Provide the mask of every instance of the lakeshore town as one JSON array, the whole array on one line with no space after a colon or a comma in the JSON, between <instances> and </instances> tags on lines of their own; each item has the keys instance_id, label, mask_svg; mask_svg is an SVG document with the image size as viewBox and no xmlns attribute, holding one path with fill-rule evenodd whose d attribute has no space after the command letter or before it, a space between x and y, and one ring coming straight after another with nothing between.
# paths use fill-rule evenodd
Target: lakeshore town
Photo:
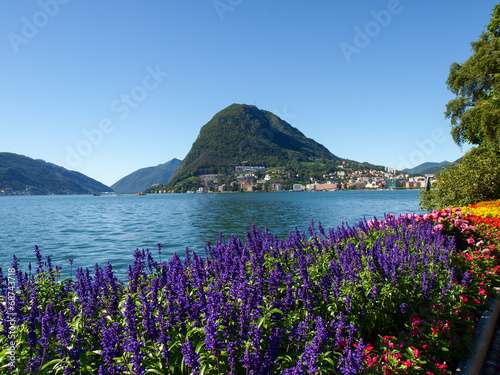
<instances>
[{"instance_id":1,"label":"lakeshore town","mask_svg":"<svg viewBox=\"0 0 500 375\"><path fill-rule=\"evenodd\" d=\"M309 178L309 181L304 181L304 176L296 175L293 171L277 168L268 168L261 166L236 166L230 175L214 174L199 175L198 189L187 191L187 193L238 192L281 191L326 191L349 190L383 190L406 189L423 189L435 182L434 175L430 174L422 176L403 173L391 168L385 168L385 170L376 170L370 169L354 171L348 170L338 170L333 173L323 174L321 179ZM36 195L43 194L40 189L30 186L22 190L15 190L7 188L0 188L0 195ZM146 192L162 194L175 192L162 189L163 185L158 183L151 186Z\"/></svg>"},{"instance_id":2,"label":"lakeshore town","mask_svg":"<svg viewBox=\"0 0 500 375\"><path fill-rule=\"evenodd\" d=\"M432 174L421 176L398 172L396 169L386 167L385 170L376 170L370 169L359 171L338 170L333 173L324 174L321 179L310 178L307 182L298 182L300 175L294 175L293 172L278 168L268 168L261 166L237 166L230 176L219 174L211 174L199 175L200 187L196 190L186 191L190 193L228 192L286 191L326 191L349 190L383 190L406 189L423 189L430 186L435 180ZM161 184L156 184L151 187L150 192L160 193L173 193L174 191L161 190Z\"/></svg>"}]
</instances>

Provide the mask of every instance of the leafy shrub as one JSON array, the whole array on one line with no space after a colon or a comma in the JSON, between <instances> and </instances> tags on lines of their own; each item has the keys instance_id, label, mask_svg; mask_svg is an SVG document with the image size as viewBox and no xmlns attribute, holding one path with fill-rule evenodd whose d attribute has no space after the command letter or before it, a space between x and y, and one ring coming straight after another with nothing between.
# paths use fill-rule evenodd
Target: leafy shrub
<instances>
[{"instance_id":1,"label":"leafy shrub","mask_svg":"<svg viewBox=\"0 0 500 375\"><path fill-rule=\"evenodd\" d=\"M470 151L458 162L442 170L437 177L438 181L436 189L427 192L423 191L420 197L420 205L421 209L429 211L433 209L440 209L445 207L462 206L468 206L483 201L495 200L500 198L500 156L497 152L483 148L475 148Z\"/></svg>"}]
</instances>

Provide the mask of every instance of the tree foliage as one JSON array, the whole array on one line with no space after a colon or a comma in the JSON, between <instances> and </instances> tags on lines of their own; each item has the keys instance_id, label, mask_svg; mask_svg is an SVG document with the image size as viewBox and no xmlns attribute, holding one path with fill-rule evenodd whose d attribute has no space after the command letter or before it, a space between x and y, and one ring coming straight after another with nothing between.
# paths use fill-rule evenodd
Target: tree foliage
<instances>
[{"instance_id":1,"label":"tree foliage","mask_svg":"<svg viewBox=\"0 0 500 375\"><path fill-rule=\"evenodd\" d=\"M457 96L448 103L445 114L451 121L453 139L459 145L466 143L496 148L500 145L500 24L500 8L498 4L494 10L491 22L481 35L478 41L472 43L473 55L462 64L456 63L451 64L447 85L450 91Z\"/></svg>"},{"instance_id":2,"label":"tree foliage","mask_svg":"<svg viewBox=\"0 0 500 375\"><path fill-rule=\"evenodd\" d=\"M438 184L436 189L428 192L422 191L420 199L420 208L429 211L436 208L440 209L446 207L471 205L478 202L498 199L500 196L500 157L498 153L484 147L474 148L469 152L457 163L443 169L438 175Z\"/></svg>"},{"instance_id":3,"label":"tree foliage","mask_svg":"<svg viewBox=\"0 0 500 375\"><path fill-rule=\"evenodd\" d=\"M500 2L493 10L491 21L477 41L472 43L473 55L462 64L456 62L451 65L447 85L450 91L457 95L454 99L447 103L445 116L450 119L452 127L451 134L455 142L460 146L466 143L479 146L470 151L458 162L442 170L438 175L438 184L436 188L428 192L422 192L420 199L420 208L428 210L439 209L449 206L471 205L480 201L500 199L500 60Z\"/></svg>"}]
</instances>

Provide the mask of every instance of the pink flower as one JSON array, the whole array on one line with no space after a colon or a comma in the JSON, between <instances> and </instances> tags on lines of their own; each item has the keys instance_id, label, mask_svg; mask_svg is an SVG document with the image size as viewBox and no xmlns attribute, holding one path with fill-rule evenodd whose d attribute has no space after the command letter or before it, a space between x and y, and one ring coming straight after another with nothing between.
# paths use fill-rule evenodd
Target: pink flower
<instances>
[{"instance_id":1,"label":"pink flower","mask_svg":"<svg viewBox=\"0 0 500 375\"><path fill-rule=\"evenodd\" d=\"M423 217L424 220L427 221L432 218L432 215L428 214L425 214Z\"/></svg>"},{"instance_id":2,"label":"pink flower","mask_svg":"<svg viewBox=\"0 0 500 375\"><path fill-rule=\"evenodd\" d=\"M480 246L484 245L484 241L482 240L476 243L476 247L480 247Z\"/></svg>"},{"instance_id":3,"label":"pink flower","mask_svg":"<svg viewBox=\"0 0 500 375\"><path fill-rule=\"evenodd\" d=\"M414 347L412 347L414 356L416 357L414 358L419 358L421 355L421 353L419 349Z\"/></svg>"},{"instance_id":4,"label":"pink flower","mask_svg":"<svg viewBox=\"0 0 500 375\"><path fill-rule=\"evenodd\" d=\"M485 289L481 288L480 287L479 294L485 296L486 294L486 293Z\"/></svg>"},{"instance_id":5,"label":"pink flower","mask_svg":"<svg viewBox=\"0 0 500 375\"><path fill-rule=\"evenodd\" d=\"M442 231L444 227L443 226L442 224L437 224L439 225L434 226L434 230L438 231Z\"/></svg>"},{"instance_id":6,"label":"pink flower","mask_svg":"<svg viewBox=\"0 0 500 375\"><path fill-rule=\"evenodd\" d=\"M411 325L412 323L412 328L414 328L414 327L422 324L423 322L418 316L414 316L416 317L413 317L412 321Z\"/></svg>"},{"instance_id":7,"label":"pink flower","mask_svg":"<svg viewBox=\"0 0 500 375\"><path fill-rule=\"evenodd\" d=\"M403 366L404 365L408 367L411 367L412 366L412 362L410 360L406 360L408 361L403 362Z\"/></svg>"},{"instance_id":8,"label":"pink flower","mask_svg":"<svg viewBox=\"0 0 500 375\"><path fill-rule=\"evenodd\" d=\"M470 244L471 245L475 243L475 241L472 237L467 239L468 244Z\"/></svg>"},{"instance_id":9,"label":"pink flower","mask_svg":"<svg viewBox=\"0 0 500 375\"><path fill-rule=\"evenodd\" d=\"M485 257L490 256L491 252L488 248L486 248L482 250L482 253Z\"/></svg>"}]
</instances>

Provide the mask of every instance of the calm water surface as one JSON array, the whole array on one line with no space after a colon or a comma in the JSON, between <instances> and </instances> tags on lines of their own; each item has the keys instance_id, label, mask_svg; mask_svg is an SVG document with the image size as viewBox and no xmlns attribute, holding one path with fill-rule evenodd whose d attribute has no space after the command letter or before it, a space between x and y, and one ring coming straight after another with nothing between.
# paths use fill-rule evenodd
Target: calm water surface
<instances>
[{"instance_id":1,"label":"calm water surface","mask_svg":"<svg viewBox=\"0 0 500 375\"><path fill-rule=\"evenodd\" d=\"M53 263L63 267L63 273L69 275L68 258L74 258L74 267L92 267L97 263L103 267L109 261L120 278L125 278L127 266L132 263L134 248L151 248L156 255L156 243L162 242L162 261L168 258L175 252L182 254L187 246L201 254L207 241L215 241L221 231L225 237L232 235L242 237L254 222L260 228L268 227L278 238L283 238L296 227L301 231L306 231L313 218L316 224L320 221L325 228L338 226L345 222L353 225L364 218L383 217L385 213L401 214L411 212L418 212L418 191L345 191L341 192L295 192L229 194L175 194L136 196L132 195L116 196L111 195L93 196L0 196L0 268L10 267L13 253L18 257L23 268L30 262L34 263L34 246L39 245L43 255L52 254Z\"/></svg>"}]
</instances>

